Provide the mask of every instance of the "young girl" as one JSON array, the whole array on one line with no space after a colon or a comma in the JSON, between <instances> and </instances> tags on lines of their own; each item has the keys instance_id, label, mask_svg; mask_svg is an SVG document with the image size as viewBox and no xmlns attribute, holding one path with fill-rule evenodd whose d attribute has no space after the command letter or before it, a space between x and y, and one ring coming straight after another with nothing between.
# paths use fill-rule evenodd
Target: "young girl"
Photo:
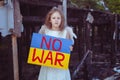
<instances>
[{"instance_id":1,"label":"young girl","mask_svg":"<svg viewBox=\"0 0 120 80\"><path fill-rule=\"evenodd\" d=\"M69 27L65 27L64 25L64 21L65 21L63 13L58 8L54 7L54 8L50 10L51 11L47 14L46 18L45 23L41 28L39 32L39 33L48 35L61 38L72 39L74 42L73 37L77 38L76 37L71 28ZM67 70L60 69L56 68L54 68L42 66L41 67L39 75L38 80L71 80L69 69ZM72 46L71 45L70 50L72 50Z\"/></svg>"}]
</instances>

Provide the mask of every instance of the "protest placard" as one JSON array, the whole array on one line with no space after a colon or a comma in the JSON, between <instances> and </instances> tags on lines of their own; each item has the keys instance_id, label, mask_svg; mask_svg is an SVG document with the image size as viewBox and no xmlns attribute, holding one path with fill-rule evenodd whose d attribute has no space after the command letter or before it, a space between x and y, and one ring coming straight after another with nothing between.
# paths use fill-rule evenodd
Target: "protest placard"
<instances>
[{"instance_id":1,"label":"protest placard","mask_svg":"<svg viewBox=\"0 0 120 80\"><path fill-rule=\"evenodd\" d=\"M44 34L33 33L31 44L29 52L28 61L28 63L36 65L40 65L45 66L56 68L64 69L68 69L69 65L70 53L70 46L72 45L72 41L67 39L54 37L53 36L43 35Z\"/></svg>"}]
</instances>

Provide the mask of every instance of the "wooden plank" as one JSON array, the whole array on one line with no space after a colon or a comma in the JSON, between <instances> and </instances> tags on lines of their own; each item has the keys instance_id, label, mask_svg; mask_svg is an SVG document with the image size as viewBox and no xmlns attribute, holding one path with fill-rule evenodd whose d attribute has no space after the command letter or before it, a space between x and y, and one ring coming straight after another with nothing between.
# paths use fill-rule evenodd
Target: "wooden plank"
<instances>
[{"instance_id":1,"label":"wooden plank","mask_svg":"<svg viewBox=\"0 0 120 80\"><path fill-rule=\"evenodd\" d=\"M44 22L44 17L34 16L24 16L23 18L23 22L29 22L31 24L30 22L34 22L32 23L36 22L34 23ZM70 18L69 16L68 21L68 22L75 23L81 22L79 20L79 18Z\"/></svg>"},{"instance_id":2,"label":"wooden plank","mask_svg":"<svg viewBox=\"0 0 120 80\"><path fill-rule=\"evenodd\" d=\"M20 31L21 27L21 23L22 19L20 12L19 4L18 0L13 0L14 14L14 29L11 37L12 39L12 45L13 59L13 68L14 80L19 80L19 72L18 59L18 54L17 41L17 37L20 37L21 35L21 29Z\"/></svg>"},{"instance_id":3,"label":"wooden plank","mask_svg":"<svg viewBox=\"0 0 120 80\"><path fill-rule=\"evenodd\" d=\"M23 18L23 22L43 22L44 21L44 17L34 16L24 16Z\"/></svg>"},{"instance_id":4,"label":"wooden plank","mask_svg":"<svg viewBox=\"0 0 120 80\"><path fill-rule=\"evenodd\" d=\"M12 46L13 58L13 68L14 72L13 70L14 74L14 80L19 80L19 75L18 62L18 56L17 43L17 37L14 35L12 35Z\"/></svg>"},{"instance_id":5,"label":"wooden plank","mask_svg":"<svg viewBox=\"0 0 120 80\"><path fill-rule=\"evenodd\" d=\"M49 7L53 6L62 5L62 3L58 1L52 1L40 0L30 0L32 1L26 0L18 0L22 3L29 4L29 5L42 6L51 6Z\"/></svg>"}]
</instances>

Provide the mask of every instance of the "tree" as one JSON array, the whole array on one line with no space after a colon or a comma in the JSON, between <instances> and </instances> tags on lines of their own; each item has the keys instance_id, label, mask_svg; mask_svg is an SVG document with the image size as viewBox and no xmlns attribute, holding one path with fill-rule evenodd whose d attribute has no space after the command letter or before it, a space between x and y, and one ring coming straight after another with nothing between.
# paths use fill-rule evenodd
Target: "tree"
<instances>
[{"instance_id":1,"label":"tree","mask_svg":"<svg viewBox=\"0 0 120 80\"><path fill-rule=\"evenodd\" d=\"M79 8L88 9L95 9L96 7L96 0L71 0L71 1L79 6Z\"/></svg>"},{"instance_id":2,"label":"tree","mask_svg":"<svg viewBox=\"0 0 120 80\"><path fill-rule=\"evenodd\" d=\"M83 8L90 9L98 10L105 11L106 10L105 7L107 7L108 8L110 12L120 14L120 5L119 7L120 4L120 0L72 0L71 1L79 6L79 8L85 9ZM102 1L104 2L105 6L102 4Z\"/></svg>"},{"instance_id":3,"label":"tree","mask_svg":"<svg viewBox=\"0 0 120 80\"><path fill-rule=\"evenodd\" d=\"M115 13L120 14L120 0L106 0L104 1L108 4L107 5L111 12Z\"/></svg>"}]
</instances>

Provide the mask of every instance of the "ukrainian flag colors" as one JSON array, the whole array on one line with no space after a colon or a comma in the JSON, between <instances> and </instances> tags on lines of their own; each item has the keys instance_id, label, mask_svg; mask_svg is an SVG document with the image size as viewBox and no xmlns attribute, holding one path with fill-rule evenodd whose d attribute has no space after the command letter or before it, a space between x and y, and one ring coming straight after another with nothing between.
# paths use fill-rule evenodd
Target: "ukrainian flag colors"
<instances>
[{"instance_id":1,"label":"ukrainian flag colors","mask_svg":"<svg viewBox=\"0 0 120 80\"><path fill-rule=\"evenodd\" d=\"M70 47L72 43L72 41L67 39L53 37L51 36L42 35L42 34L33 33L31 44L31 45L28 58L28 63L36 65L40 65L45 66L56 68L64 69L68 69L70 56Z\"/></svg>"}]
</instances>

